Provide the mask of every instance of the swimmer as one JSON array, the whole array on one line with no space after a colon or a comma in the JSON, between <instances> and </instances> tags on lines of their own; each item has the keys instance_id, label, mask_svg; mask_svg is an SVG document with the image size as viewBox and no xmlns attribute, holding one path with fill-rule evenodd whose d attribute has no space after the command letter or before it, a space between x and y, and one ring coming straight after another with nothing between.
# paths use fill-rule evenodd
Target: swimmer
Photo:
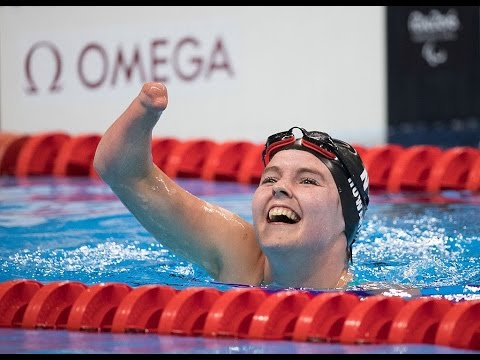
<instances>
[{"instance_id":1,"label":"swimmer","mask_svg":"<svg viewBox=\"0 0 480 360\"><path fill-rule=\"evenodd\" d=\"M295 127L268 137L262 157L265 167L252 201L253 224L228 210L202 200L185 190L153 163L151 151L152 143L152 131L168 104L167 88L163 83L149 82L144 84L139 94L105 132L97 148L94 161L96 171L128 209L152 236L172 251L201 266L217 281L257 286L272 284L284 287L326 289L345 289L353 277L348 267L352 259L352 248L369 202L368 174L358 154L353 147L322 132Z\"/></svg>"}]
</instances>

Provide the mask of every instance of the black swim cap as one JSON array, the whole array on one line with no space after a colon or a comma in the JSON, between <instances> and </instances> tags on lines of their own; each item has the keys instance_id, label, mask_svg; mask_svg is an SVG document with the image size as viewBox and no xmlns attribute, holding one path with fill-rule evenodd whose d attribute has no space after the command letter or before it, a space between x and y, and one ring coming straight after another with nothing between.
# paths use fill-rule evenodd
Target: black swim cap
<instances>
[{"instance_id":1,"label":"black swim cap","mask_svg":"<svg viewBox=\"0 0 480 360\"><path fill-rule=\"evenodd\" d=\"M322 161L330 171L336 183L342 206L342 210L345 223L345 230L347 241L347 248L350 248L350 256L351 254L351 247L356 238L369 203L369 180L367 171L357 151L349 144L343 141L332 138L327 134L323 132L313 131L309 132L302 128L294 127L287 131L273 135L268 138L262 155L265 166L278 151L289 149L295 149L310 152ZM296 140L292 130L295 128L300 129L303 133L303 137Z\"/></svg>"}]
</instances>

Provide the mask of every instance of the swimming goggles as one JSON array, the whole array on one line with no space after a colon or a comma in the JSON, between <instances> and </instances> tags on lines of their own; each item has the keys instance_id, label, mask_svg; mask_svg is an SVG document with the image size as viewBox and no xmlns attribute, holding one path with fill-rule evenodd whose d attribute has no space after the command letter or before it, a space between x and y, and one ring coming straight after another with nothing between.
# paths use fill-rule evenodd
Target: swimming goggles
<instances>
[{"instance_id":1,"label":"swimming goggles","mask_svg":"<svg viewBox=\"0 0 480 360\"><path fill-rule=\"evenodd\" d=\"M300 129L303 135L301 141L301 145L322 155L326 158L342 165L347 175L351 179L358 190L363 204L367 206L369 202L369 197L363 185L364 183L360 177L364 169L363 164L356 150L349 144L340 140L332 138L329 134L318 131L308 131L300 127L292 127L287 131L276 133L268 137L262 155L263 162L265 166L267 165L277 150L286 146L293 144L296 140L293 129Z\"/></svg>"}]
</instances>

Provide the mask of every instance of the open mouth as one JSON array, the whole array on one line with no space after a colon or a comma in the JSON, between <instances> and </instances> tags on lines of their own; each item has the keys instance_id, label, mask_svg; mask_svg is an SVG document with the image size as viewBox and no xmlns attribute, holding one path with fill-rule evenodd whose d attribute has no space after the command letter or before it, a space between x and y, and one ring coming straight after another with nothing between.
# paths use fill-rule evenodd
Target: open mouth
<instances>
[{"instance_id":1,"label":"open mouth","mask_svg":"<svg viewBox=\"0 0 480 360\"><path fill-rule=\"evenodd\" d=\"M267 220L270 223L274 222L278 222L290 224L294 224L300 221L300 216L290 209L285 207L274 207L269 210Z\"/></svg>"}]
</instances>

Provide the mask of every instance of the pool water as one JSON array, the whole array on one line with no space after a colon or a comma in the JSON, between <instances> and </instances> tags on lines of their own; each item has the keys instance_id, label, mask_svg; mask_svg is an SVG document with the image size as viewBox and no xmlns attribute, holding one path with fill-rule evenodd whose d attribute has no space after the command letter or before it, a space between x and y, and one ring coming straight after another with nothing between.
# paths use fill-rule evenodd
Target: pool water
<instances>
[{"instance_id":1,"label":"pool water","mask_svg":"<svg viewBox=\"0 0 480 360\"><path fill-rule=\"evenodd\" d=\"M0 177L0 282L20 278L34 279L43 282L74 279L88 285L100 282L121 282L133 286L145 284L164 284L179 288L198 286L211 286L224 290L237 285L218 283L199 267L179 257L164 247L147 232L101 180L90 178L76 178L32 177L28 178ZM477 260L480 256L480 228L479 215L480 195L450 191L427 201L418 194L372 194L364 224L353 249L353 263L351 267L355 277L350 289L366 287L388 288L393 284L409 286L422 289L424 293L461 296L471 298L480 294L480 267ZM212 182L196 179L178 179L181 185L197 196L233 211L251 222L251 201L255 186L228 182Z\"/></svg>"},{"instance_id":2,"label":"pool water","mask_svg":"<svg viewBox=\"0 0 480 360\"><path fill-rule=\"evenodd\" d=\"M148 284L160 284L182 289L193 287L213 287L223 291L242 285L217 282L198 266L179 257L164 247L152 237L101 180L87 177L33 177L25 178L2 176L0 182L0 283L15 279L33 279L43 283L65 280L74 280L89 285L106 282L123 283L133 287ZM404 296L393 285L417 288L421 295L441 297L455 301L480 299L480 224L479 219L480 195L466 192L447 191L433 196L415 193L390 194L386 193L373 193L361 232L354 246L352 270L355 276L349 290ZM454 349L431 345L373 345L311 344L286 341L275 342L233 339L207 339L167 336L142 336L115 334L102 334L99 339L92 334L58 331L35 331L19 329L0 329L0 352L14 353L23 352L81 352L85 353L104 352L252 353L449 353L472 352L465 349ZM252 222L251 202L255 186L229 182L210 182L198 179L178 179L179 183L190 192L209 202L225 207Z\"/></svg>"}]
</instances>

